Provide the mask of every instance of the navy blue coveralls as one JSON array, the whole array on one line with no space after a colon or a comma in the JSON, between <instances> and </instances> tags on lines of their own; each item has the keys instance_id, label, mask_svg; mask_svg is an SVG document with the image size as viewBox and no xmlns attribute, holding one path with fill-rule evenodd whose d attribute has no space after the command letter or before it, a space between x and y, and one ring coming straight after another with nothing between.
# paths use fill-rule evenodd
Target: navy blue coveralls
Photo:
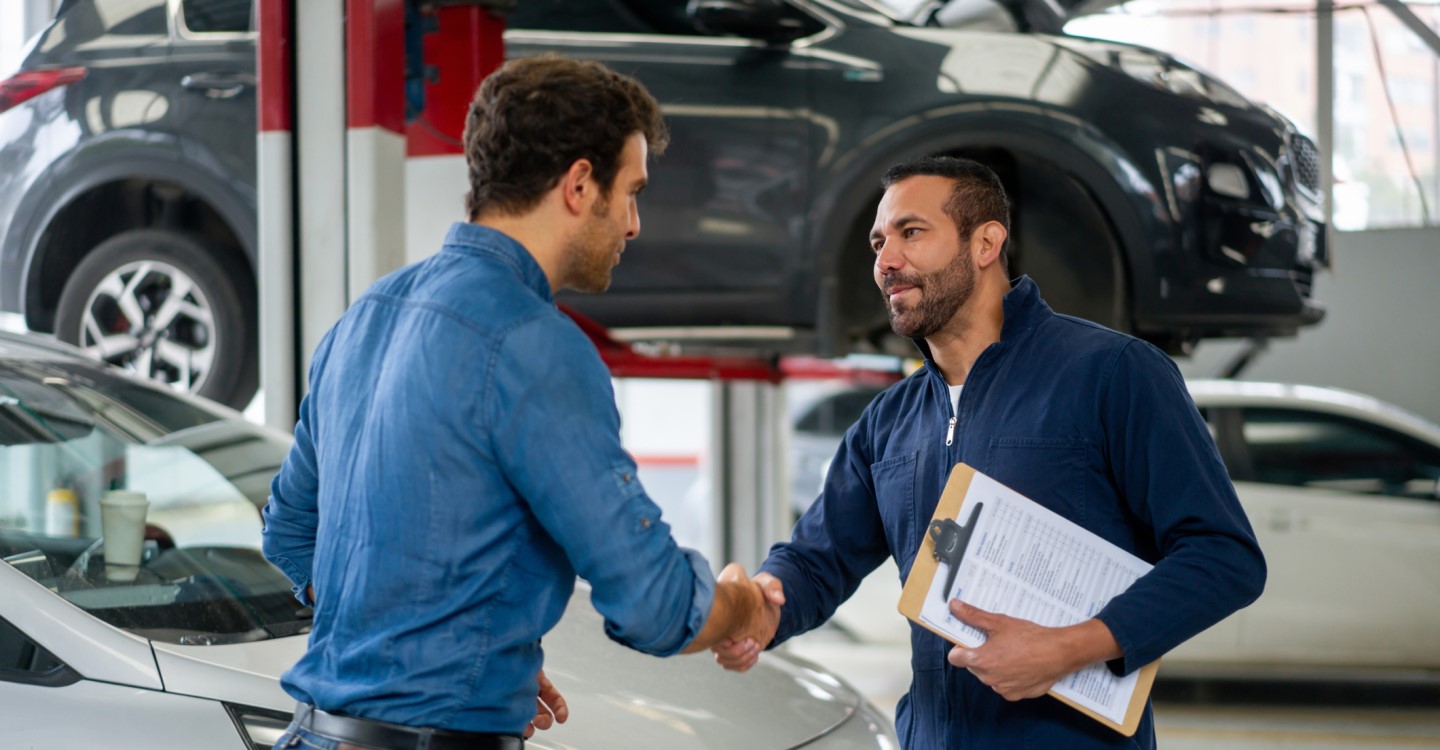
<instances>
[{"instance_id":1,"label":"navy blue coveralls","mask_svg":"<svg viewBox=\"0 0 1440 750\"><path fill-rule=\"evenodd\" d=\"M1125 653L1109 666L1123 675L1139 668L1259 597L1267 574L1263 557L1211 437L1174 363L1154 346L1095 324L1051 311L1033 281L1023 276L1004 298L1002 338L979 356L966 381L957 413L952 412L947 383L926 353L926 366L881 394L847 433L832 463L819 498L797 524L791 541L775 545L762 569L782 579L787 598L775 644L820 625L888 555L896 560L902 577L907 576L952 467L962 461L1156 566L1099 613ZM896 708L897 731L906 750L981 748L1154 748L1154 720L1149 706L1135 737L1129 739L1049 697L1007 702L965 670L947 664L947 641L911 624L913 686Z\"/></svg>"}]
</instances>

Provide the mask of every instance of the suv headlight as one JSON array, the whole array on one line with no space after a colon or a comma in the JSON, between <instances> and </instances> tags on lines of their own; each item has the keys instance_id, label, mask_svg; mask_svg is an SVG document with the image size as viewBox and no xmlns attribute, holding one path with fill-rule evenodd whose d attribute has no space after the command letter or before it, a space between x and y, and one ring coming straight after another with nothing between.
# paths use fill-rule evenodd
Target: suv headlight
<instances>
[{"instance_id":1,"label":"suv headlight","mask_svg":"<svg viewBox=\"0 0 1440 750\"><path fill-rule=\"evenodd\" d=\"M1250 196L1250 186L1243 169L1237 165L1221 162L1211 164L1207 170L1207 182L1211 190L1221 195L1242 200L1248 200Z\"/></svg>"}]
</instances>

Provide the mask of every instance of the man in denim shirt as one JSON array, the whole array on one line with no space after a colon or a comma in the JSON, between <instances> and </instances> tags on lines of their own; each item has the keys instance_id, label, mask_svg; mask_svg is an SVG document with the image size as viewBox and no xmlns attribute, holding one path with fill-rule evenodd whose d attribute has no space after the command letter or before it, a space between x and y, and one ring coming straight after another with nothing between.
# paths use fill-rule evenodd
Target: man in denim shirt
<instances>
[{"instance_id":1,"label":"man in denim shirt","mask_svg":"<svg viewBox=\"0 0 1440 750\"><path fill-rule=\"evenodd\" d=\"M646 152L661 152L668 138L657 104L639 83L599 65L546 56L511 62L482 83L467 117L465 140L470 179L467 222L453 225L439 254L380 279L340 318L315 351L292 450L275 481L265 513L264 554L292 579L299 600L315 607L308 651L281 681L300 704L290 730L276 747L520 748L528 734L568 715L562 696L543 675L541 638L560 618L578 575L588 580L609 636L623 645L660 656L705 649L724 636L739 638L773 631L780 593L763 591L733 564L716 581L700 554L676 546L619 439L619 422L608 372L590 341L553 303L556 289L603 292L628 240L639 233L637 197L647 180Z\"/></svg>"},{"instance_id":2,"label":"man in denim shirt","mask_svg":"<svg viewBox=\"0 0 1440 750\"><path fill-rule=\"evenodd\" d=\"M1266 579L1264 560L1211 438L1172 360L1148 343L1050 310L1029 278L1011 282L1006 271L1009 202L995 173L974 161L940 158L903 164L889 170L871 237L875 279L886 301L893 330L916 341L926 366L880 395L848 431L830 466L820 497L796 525L791 542L774 545L756 580L782 581L787 599L773 643L821 625L886 557L894 557L904 580L911 568L953 465L964 462L1155 566L1090 620L1052 629L951 601L952 614L987 633L987 642L975 649L958 648L912 623L912 687L896 708L897 730L905 749L1018 748L1154 748L1156 739L1149 705L1134 738L1126 737L1043 694L1061 677L1098 661L1126 675L1257 598ZM729 669L747 670L771 638L721 643L717 660Z\"/></svg>"}]
</instances>

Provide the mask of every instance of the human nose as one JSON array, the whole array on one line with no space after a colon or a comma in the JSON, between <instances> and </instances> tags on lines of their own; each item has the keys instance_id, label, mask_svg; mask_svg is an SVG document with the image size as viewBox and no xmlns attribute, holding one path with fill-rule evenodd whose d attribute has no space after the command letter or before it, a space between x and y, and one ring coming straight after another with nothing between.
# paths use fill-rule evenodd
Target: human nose
<instances>
[{"instance_id":1,"label":"human nose","mask_svg":"<svg viewBox=\"0 0 1440 750\"><path fill-rule=\"evenodd\" d=\"M875 253L875 267L878 272L888 272L900 269L904 265L903 255L886 240L882 239L882 244Z\"/></svg>"},{"instance_id":2,"label":"human nose","mask_svg":"<svg viewBox=\"0 0 1440 750\"><path fill-rule=\"evenodd\" d=\"M632 201L630 208L626 238L628 240L636 238L640 232L640 220L638 210L638 204Z\"/></svg>"}]
</instances>

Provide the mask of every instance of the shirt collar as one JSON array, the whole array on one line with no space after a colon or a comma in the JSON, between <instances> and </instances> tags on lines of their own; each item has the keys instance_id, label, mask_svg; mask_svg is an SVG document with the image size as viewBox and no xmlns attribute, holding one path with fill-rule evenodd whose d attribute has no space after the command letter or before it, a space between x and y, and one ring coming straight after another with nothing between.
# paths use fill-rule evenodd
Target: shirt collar
<instances>
[{"instance_id":1,"label":"shirt collar","mask_svg":"<svg viewBox=\"0 0 1440 750\"><path fill-rule=\"evenodd\" d=\"M448 231L441 250L499 259L515 271L523 283L547 302L554 302L553 294L548 279L538 263L527 249L517 241L498 230L467 222L454 222Z\"/></svg>"}]
</instances>

